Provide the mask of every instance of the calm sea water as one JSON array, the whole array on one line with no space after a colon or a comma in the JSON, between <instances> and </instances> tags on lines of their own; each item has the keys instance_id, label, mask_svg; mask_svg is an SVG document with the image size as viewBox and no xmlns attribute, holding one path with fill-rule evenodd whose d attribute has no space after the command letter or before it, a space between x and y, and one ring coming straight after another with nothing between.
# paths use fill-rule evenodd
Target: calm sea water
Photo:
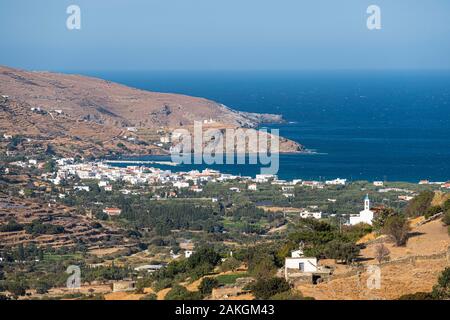
<instances>
[{"instance_id":1,"label":"calm sea water","mask_svg":"<svg viewBox=\"0 0 450 320\"><path fill-rule=\"evenodd\" d=\"M299 142L318 153L309 155L281 155L279 177L286 179L298 178L313 179L342 177L354 180L383 180L416 182L421 179L429 179L435 181L445 181L450 179L450 73L438 72L397 72L178 72L142 72L90 73L96 76L135 87L154 91L171 92L203 97L217 101L238 110L282 114L289 124L275 126L280 129L281 135ZM216 166L220 171L252 175L258 174L259 168L247 166ZM193 166L182 166L182 170L193 168Z\"/></svg>"}]
</instances>

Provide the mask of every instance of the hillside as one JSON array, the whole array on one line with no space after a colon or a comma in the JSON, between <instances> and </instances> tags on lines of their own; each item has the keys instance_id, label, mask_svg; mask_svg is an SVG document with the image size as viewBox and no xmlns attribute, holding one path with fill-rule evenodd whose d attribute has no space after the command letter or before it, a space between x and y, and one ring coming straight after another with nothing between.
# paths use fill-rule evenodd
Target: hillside
<instances>
[{"instance_id":1,"label":"hillside","mask_svg":"<svg viewBox=\"0 0 450 320\"><path fill-rule=\"evenodd\" d=\"M279 122L284 120L278 115L238 112L218 103L206 99L174 94L169 94L145 91L99 79L77 75L59 74L47 72L29 72L0 66L0 94L9 98L0 98L0 132L9 135L28 135L51 138L56 147L83 144L82 149L92 149L101 153L107 150L115 150L120 139L130 153L163 153L159 144L161 137L168 134L174 129L182 127L189 129L195 121L207 121L217 128L256 128L260 123ZM281 139L281 152L296 152L302 150L302 146L290 140ZM105 150L97 146L105 144ZM135 128L130 132L126 130L130 127ZM128 143L132 137L133 144Z\"/></svg>"},{"instance_id":2,"label":"hillside","mask_svg":"<svg viewBox=\"0 0 450 320\"><path fill-rule=\"evenodd\" d=\"M390 251L390 261L381 264L381 289L368 289L366 283L370 275L365 269L370 265L378 265L374 258L375 243L368 244L366 248L361 251L362 264L360 268L352 268L339 265L339 269L331 281L321 283L317 285L300 285L296 287L305 295L323 300L384 299L396 299L403 295L419 292L430 292L442 271L449 265L450 243L450 238L441 220L436 220L413 228L410 239L405 247L396 247L391 243L384 243Z\"/></svg>"},{"instance_id":3,"label":"hillside","mask_svg":"<svg viewBox=\"0 0 450 320\"><path fill-rule=\"evenodd\" d=\"M200 121L214 119L221 123L241 127L255 127L260 121L281 121L281 117L274 115L261 115L237 112L215 102L204 99L182 95L152 92L140 90L103 80L84 76L52 73L48 72L29 72L0 66L0 92L15 100L26 102L32 106L48 110L61 110L65 113L77 118L91 120L99 123L125 127L135 126L149 128L162 127L177 127L192 124L195 119Z\"/></svg>"}]
</instances>

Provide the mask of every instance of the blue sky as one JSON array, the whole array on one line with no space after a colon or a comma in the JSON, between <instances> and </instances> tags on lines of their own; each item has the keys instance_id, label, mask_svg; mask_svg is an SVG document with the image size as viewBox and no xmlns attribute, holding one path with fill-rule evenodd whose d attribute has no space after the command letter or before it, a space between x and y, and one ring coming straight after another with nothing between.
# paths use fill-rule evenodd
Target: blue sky
<instances>
[{"instance_id":1,"label":"blue sky","mask_svg":"<svg viewBox=\"0 0 450 320\"><path fill-rule=\"evenodd\" d=\"M292 70L315 69L450 69L450 0L220 0L38 0L0 0L0 64L35 70L88 70L92 71L135 70ZM372 4L380 5L382 12L382 31L369 31L366 26L366 8ZM66 9L71 3L81 7L82 31L69 31L66 27Z\"/></svg>"}]
</instances>

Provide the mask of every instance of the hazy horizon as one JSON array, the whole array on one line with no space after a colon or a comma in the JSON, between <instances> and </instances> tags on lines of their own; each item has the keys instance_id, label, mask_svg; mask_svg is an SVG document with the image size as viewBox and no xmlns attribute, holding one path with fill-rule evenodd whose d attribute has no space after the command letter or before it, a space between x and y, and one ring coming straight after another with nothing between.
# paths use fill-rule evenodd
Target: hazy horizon
<instances>
[{"instance_id":1,"label":"hazy horizon","mask_svg":"<svg viewBox=\"0 0 450 320\"><path fill-rule=\"evenodd\" d=\"M281 3L267 0L230 1L214 2L203 0L188 2L181 0L132 0L125 2L117 0L105 1L71 0L30 2L25 0L2 0L0 6L0 32L4 46L0 54L0 64L22 69L60 71L228 71L393 70L450 70L450 26L448 22L450 2L443 0L399 0L394 2L386 0L348 0L341 2L322 0L313 1L286 0ZM67 6L76 4L81 8L81 30L67 30ZM381 8L381 30L369 30L366 25L368 6L374 4Z\"/></svg>"}]
</instances>

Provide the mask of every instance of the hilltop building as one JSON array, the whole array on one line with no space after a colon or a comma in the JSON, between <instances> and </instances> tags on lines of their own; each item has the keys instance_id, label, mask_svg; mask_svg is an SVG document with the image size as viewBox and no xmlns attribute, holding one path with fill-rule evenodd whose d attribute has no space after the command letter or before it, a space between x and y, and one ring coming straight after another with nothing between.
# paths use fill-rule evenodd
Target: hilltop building
<instances>
[{"instance_id":1,"label":"hilltop building","mask_svg":"<svg viewBox=\"0 0 450 320\"><path fill-rule=\"evenodd\" d=\"M356 225L360 223L365 223L371 225L372 225L372 221L374 217L374 213L370 208L370 200L368 194L367 194L364 200L364 210L359 213L359 214L355 215L351 215L350 218L349 224L352 225Z\"/></svg>"}]
</instances>

